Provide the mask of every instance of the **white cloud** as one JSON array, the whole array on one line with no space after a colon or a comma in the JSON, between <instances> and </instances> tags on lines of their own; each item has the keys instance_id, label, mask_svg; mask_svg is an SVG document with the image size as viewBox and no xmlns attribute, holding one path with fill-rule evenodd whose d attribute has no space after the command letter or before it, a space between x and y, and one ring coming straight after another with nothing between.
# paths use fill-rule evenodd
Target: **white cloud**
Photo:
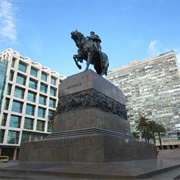
<instances>
[{"instance_id":1,"label":"white cloud","mask_svg":"<svg viewBox=\"0 0 180 180\"><path fill-rule=\"evenodd\" d=\"M2 0L0 3L0 34L1 38L5 38L5 39L7 38L13 41L17 39L17 29L16 18L17 10L15 6L14 8L12 3L11 3L7 0Z\"/></svg>"},{"instance_id":2,"label":"white cloud","mask_svg":"<svg viewBox=\"0 0 180 180\"><path fill-rule=\"evenodd\" d=\"M180 47L173 48L172 45L170 49L170 47L163 48L163 45L159 42L161 41L155 40L153 41L151 41L148 47L147 51L148 55L152 56L156 56L156 55L171 51L172 50L173 50L176 56L179 67L180 69Z\"/></svg>"},{"instance_id":3,"label":"white cloud","mask_svg":"<svg viewBox=\"0 0 180 180\"><path fill-rule=\"evenodd\" d=\"M156 55L160 53L159 50L160 42L158 40L154 40L152 41L151 41L148 47L148 51L147 49L148 54L150 54L152 56Z\"/></svg>"}]
</instances>

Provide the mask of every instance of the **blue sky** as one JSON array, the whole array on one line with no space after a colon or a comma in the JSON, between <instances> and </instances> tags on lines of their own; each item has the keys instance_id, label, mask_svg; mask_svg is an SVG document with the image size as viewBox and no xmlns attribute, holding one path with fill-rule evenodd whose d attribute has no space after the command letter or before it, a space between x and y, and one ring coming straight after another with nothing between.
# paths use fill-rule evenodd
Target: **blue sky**
<instances>
[{"instance_id":1,"label":"blue sky","mask_svg":"<svg viewBox=\"0 0 180 180\"><path fill-rule=\"evenodd\" d=\"M179 63L180 61L180 0L0 0L0 53L9 47L18 52L23 56L28 57L33 61L41 63L44 67L48 67L62 75L69 76L82 71L77 68L72 57L77 52L77 48L70 35L71 31L77 30L88 36L92 30L99 35L102 41L101 45L103 51L108 55L110 63L109 70L128 64L134 60L142 60L172 50L176 53Z\"/></svg>"}]
</instances>

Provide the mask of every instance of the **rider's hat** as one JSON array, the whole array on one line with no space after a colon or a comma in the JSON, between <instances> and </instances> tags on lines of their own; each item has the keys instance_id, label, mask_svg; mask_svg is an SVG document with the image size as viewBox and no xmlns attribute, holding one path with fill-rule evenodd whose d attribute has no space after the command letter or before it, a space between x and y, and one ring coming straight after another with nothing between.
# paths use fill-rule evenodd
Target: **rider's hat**
<instances>
[{"instance_id":1,"label":"rider's hat","mask_svg":"<svg viewBox=\"0 0 180 180\"><path fill-rule=\"evenodd\" d=\"M95 32L93 31L91 31L90 34L95 34Z\"/></svg>"}]
</instances>

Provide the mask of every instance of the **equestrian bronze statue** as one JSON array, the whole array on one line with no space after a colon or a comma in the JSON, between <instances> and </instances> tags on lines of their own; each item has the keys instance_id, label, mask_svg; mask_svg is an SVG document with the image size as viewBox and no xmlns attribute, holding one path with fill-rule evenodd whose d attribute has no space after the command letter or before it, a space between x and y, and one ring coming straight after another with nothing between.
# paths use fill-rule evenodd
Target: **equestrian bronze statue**
<instances>
[{"instance_id":1,"label":"equestrian bronze statue","mask_svg":"<svg viewBox=\"0 0 180 180\"><path fill-rule=\"evenodd\" d=\"M71 32L71 37L75 42L75 43L78 48L78 54L73 55L73 58L75 62L79 69L81 69L81 65L78 64L78 62L80 62L82 63L84 59L86 62L86 69L84 70L88 70L90 64L94 65L94 68L98 74L102 76L107 74L109 64L108 57L105 53L101 51L101 47L100 45L101 41L98 35L97 35L92 31L90 36L88 37L86 37L80 32L76 31Z\"/></svg>"}]
</instances>

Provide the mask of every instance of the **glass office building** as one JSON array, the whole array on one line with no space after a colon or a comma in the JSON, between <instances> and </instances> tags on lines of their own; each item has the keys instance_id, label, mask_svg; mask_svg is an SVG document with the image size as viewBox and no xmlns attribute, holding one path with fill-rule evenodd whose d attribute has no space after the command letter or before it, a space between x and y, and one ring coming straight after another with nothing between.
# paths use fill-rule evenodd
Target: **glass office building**
<instances>
[{"instance_id":1,"label":"glass office building","mask_svg":"<svg viewBox=\"0 0 180 180\"><path fill-rule=\"evenodd\" d=\"M12 159L17 159L20 145L21 142L29 141L33 141L45 138L48 134L52 132L52 125L48 121L48 115L52 113L55 109L57 105L58 97L58 88L59 82L65 78L65 77L56 72L53 71L48 68L44 67L40 64L32 61L29 58L21 56L18 52L11 50L13 49L8 49L1 53L0 54L0 155L8 155Z\"/></svg>"},{"instance_id":2,"label":"glass office building","mask_svg":"<svg viewBox=\"0 0 180 180\"><path fill-rule=\"evenodd\" d=\"M146 115L150 120L154 120L159 123L164 125L166 129L166 133L161 134L164 149L165 148L173 148L180 147L180 76L176 57L173 51L172 51L141 61L132 61L129 65L118 68L108 72L107 79L115 85L119 87L123 92L126 96L127 100L126 105L128 113L128 119L130 122L131 128L131 132L136 131L136 123L140 115Z\"/></svg>"}]
</instances>

